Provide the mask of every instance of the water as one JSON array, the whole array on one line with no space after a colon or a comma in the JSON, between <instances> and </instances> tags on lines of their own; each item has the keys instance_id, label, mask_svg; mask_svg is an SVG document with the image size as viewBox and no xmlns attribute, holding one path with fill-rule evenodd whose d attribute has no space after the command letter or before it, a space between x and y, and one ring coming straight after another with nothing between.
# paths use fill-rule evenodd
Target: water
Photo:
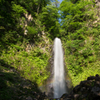
<instances>
[{"instance_id":1,"label":"water","mask_svg":"<svg viewBox=\"0 0 100 100\"><path fill-rule=\"evenodd\" d=\"M66 93L65 77L64 72L64 66L63 55L63 51L61 41L59 38L55 38L54 43L54 81L53 85L54 93L54 98L59 98L65 93Z\"/></svg>"}]
</instances>

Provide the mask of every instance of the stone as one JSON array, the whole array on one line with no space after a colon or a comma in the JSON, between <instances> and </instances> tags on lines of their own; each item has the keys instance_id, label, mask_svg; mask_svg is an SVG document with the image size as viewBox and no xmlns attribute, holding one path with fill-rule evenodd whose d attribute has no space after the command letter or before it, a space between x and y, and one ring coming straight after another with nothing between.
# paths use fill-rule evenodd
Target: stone
<instances>
[{"instance_id":1,"label":"stone","mask_svg":"<svg viewBox=\"0 0 100 100\"><path fill-rule=\"evenodd\" d=\"M79 98L80 95L78 94L74 94L74 98L75 100Z\"/></svg>"},{"instance_id":2,"label":"stone","mask_svg":"<svg viewBox=\"0 0 100 100\"><path fill-rule=\"evenodd\" d=\"M100 81L96 81L96 85L100 87Z\"/></svg>"},{"instance_id":3,"label":"stone","mask_svg":"<svg viewBox=\"0 0 100 100\"><path fill-rule=\"evenodd\" d=\"M83 87L80 89L81 92L85 92L86 88L87 87Z\"/></svg>"},{"instance_id":4,"label":"stone","mask_svg":"<svg viewBox=\"0 0 100 100\"><path fill-rule=\"evenodd\" d=\"M62 95L62 96L60 97L64 99L68 97L68 94L66 93Z\"/></svg>"},{"instance_id":5,"label":"stone","mask_svg":"<svg viewBox=\"0 0 100 100\"><path fill-rule=\"evenodd\" d=\"M96 92L100 91L100 88L96 86L94 86L91 91L92 92Z\"/></svg>"},{"instance_id":6,"label":"stone","mask_svg":"<svg viewBox=\"0 0 100 100\"><path fill-rule=\"evenodd\" d=\"M29 96L25 99L28 100L34 100Z\"/></svg>"},{"instance_id":7,"label":"stone","mask_svg":"<svg viewBox=\"0 0 100 100\"><path fill-rule=\"evenodd\" d=\"M81 87L79 86L81 85L78 85L74 87L73 92L75 92L79 91Z\"/></svg>"},{"instance_id":8,"label":"stone","mask_svg":"<svg viewBox=\"0 0 100 100\"><path fill-rule=\"evenodd\" d=\"M99 77L98 73L97 75L96 73L96 77Z\"/></svg>"},{"instance_id":9,"label":"stone","mask_svg":"<svg viewBox=\"0 0 100 100\"><path fill-rule=\"evenodd\" d=\"M88 81L86 79L85 81L81 81L80 85L82 86L82 87L87 85Z\"/></svg>"},{"instance_id":10,"label":"stone","mask_svg":"<svg viewBox=\"0 0 100 100\"><path fill-rule=\"evenodd\" d=\"M93 76L91 76L86 79L88 80L94 80L96 78Z\"/></svg>"},{"instance_id":11,"label":"stone","mask_svg":"<svg viewBox=\"0 0 100 100\"><path fill-rule=\"evenodd\" d=\"M32 92L33 95L37 95L37 93L33 91Z\"/></svg>"}]
</instances>

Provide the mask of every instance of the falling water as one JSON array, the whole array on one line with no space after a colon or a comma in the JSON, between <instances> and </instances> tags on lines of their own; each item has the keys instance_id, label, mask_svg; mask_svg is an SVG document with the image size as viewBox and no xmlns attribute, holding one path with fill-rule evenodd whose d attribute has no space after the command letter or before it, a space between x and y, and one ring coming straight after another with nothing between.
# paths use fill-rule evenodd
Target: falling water
<instances>
[{"instance_id":1,"label":"falling water","mask_svg":"<svg viewBox=\"0 0 100 100\"><path fill-rule=\"evenodd\" d=\"M54 43L54 82L53 86L54 90L54 98L59 98L65 93L66 93L65 79L64 74L64 66L63 55L63 51L61 41L59 38L55 38Z\"/></svg>"}]
</instances>

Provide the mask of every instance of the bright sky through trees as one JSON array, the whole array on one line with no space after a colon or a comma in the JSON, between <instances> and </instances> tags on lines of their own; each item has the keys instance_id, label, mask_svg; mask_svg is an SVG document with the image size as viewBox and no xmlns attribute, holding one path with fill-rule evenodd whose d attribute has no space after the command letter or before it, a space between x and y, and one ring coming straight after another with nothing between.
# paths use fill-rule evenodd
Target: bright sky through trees
<instances>
[{"instance_id":1,"label":"bright sky through trees","mask_svg":"<svg viewBox=\"0 0 100 100\"><path fill-rule=\"evenodd\" d=\"M61 3L63 1L61 0L57 0ZM61 19L59 19L59 22L61 22Z\"/></svg>"},{"instance_id":2,"label":"bright sky through trees","mask_svg":"<svg viewBox=\"0 0 100 100\"><path fill-rule=\"evenodd\" d=\"M61 3L63 1L61 0L57 0Z\"/></svg>"}]
</instances>

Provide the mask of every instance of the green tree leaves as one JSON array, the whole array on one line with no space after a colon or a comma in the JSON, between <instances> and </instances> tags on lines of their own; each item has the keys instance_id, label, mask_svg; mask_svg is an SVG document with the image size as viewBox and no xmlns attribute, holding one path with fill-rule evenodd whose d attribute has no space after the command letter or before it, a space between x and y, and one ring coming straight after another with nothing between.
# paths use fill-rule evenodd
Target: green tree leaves
<instances>
[{"instance_id":1,"label":"green tree leaves","mask_svg":"<svg viewBox=\"0 0 100 100\"><path fill-rule=\"evenodd\" d=\"M62 38L64 42L65 51L66 59L66 63L72 78L74 82L73 83L74 85L76 78L77 80L77 82L82 80L81 78L77 79L79 76L80 78L82 74L83 76L81 77L86 78L85 68L89 70L89 74L93 75L95 74L99 72L95 71L94 70L94 74L93 73L92 69L96 69L94 68L96 67L98 71L99 69L96 65L95 67L96 64L99 60L99 53L100 47L98 43L99 43L100 43L99 38L99 24L97 20L97 12L96 13L97 8L94 3L94 1L84 0L63 0L63 1L60 6L62 22L61 20L61 26L64 31L62 36L66 36L64 37L66 38L62 37ZM98 47L97 45L98 44Z\"/></svg>"},{"instance_id":2,"label":"green tree leaves","mask_svg":"<svg viewBox=\"0 0 100 100\"><path fill-rule=\"evenodd\" d=\"M20 5L18 5L13 2L12 3L12 10L14 11L13 16L15 17L16 15L16 19L17 18L21 17L21 14L26 13L26 10Z\"/></svg>"}]
</instances>

